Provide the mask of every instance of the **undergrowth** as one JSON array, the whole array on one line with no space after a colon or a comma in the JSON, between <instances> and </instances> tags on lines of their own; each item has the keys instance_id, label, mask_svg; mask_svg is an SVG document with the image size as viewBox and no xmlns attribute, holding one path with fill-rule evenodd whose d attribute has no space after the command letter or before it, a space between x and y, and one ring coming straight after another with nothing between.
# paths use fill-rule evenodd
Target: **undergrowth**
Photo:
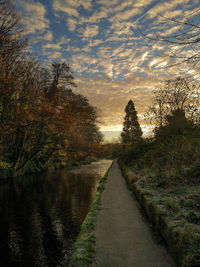
<instances>
[{"instance_id":1,"label":"undergrowth","mask_svg":"<svg viewBox=\"0 0 200 267\"><path fill-rule=\"evenodd\" d=\"M199 135L183 135L157 140L145 140L128 149L121 154L119 161L124 167L128 176L130 171L134 172L133 179L127 178L130 187L135 193L140 203L145 210L149 218L158 229L167 241L169 247L179 266L200 266L200 161L200 140ZM166 225L166 230L162 227Z\"/></svg>"}]
</instances>

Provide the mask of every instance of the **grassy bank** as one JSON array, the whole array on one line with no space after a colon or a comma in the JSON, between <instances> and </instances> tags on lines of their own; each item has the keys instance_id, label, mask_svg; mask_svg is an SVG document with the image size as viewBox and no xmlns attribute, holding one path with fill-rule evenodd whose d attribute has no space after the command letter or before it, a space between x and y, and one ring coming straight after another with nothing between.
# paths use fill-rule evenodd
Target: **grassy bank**
<instances>
[{"instance_id":1,"label":"grassy bank","mask_svg":"<svg viewBox=\"0 0 200 267\"><path fill-rule=\"evenodd\" d=\"M144 142L124 152L121 156L119 162L129 187L135 194L138 200L152 224L160 233L165 240L170 252L176 261L178 266L200 266L200 174L199 169L200 147L200 140L194 136L185 136L180 139L176 137L164 141Z\"/></svg>"},{"instance_id":2,"label":"grassy bank","mask_svg":"<svg viewBox=\"0 0 200 267\"><path fill-rule=\"evenodd\" d=\"M74 250L71 261L71 265L69 266L80 267L86 267L90 264L92 263L93 259L95 242L95 238L93 234L93 230L95 229L95 225L97 212L100 208L100 205L102 193L105 188L105 186L110 168L111 168L112 164L111 165L103 178L100 180L94 200L88 213L81 227L81 230L74 245Z\"/></svg>"}]
</instances>

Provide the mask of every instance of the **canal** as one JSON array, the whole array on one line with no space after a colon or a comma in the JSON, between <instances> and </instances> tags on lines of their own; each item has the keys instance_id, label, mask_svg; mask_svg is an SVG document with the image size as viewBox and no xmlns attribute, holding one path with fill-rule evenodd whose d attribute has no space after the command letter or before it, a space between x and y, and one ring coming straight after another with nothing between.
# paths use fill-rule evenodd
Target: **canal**
<instances>
[{"instance_id":1,"label":"canal","mask_svg":"<svg viewBox=\"0 0 200 267\"><path fill-rule=\"evenodd\" d=\"M106 172L112 161L110 160L101 160L90 164L74 168L71 170L63 169L52 172L46 172L17 177L6 184L0 186L0 266L68 266L72 250L72 246L80 230L80 227L89 209L92 202L100 179Z\"/></svg>"}]
</instances>

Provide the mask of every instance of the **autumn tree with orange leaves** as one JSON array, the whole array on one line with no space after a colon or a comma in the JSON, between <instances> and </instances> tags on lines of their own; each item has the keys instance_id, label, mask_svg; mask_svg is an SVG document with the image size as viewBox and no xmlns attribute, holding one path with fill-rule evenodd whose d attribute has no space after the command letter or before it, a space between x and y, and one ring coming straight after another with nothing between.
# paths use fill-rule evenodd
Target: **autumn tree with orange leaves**
<instances>
[{"instance_id":1,"label":"autumn tree with orange leaves","mask_svg":"<svg viewBox=\"0 0 200 267\"><path fill-rule=\"evenodd\" d=\"M97 113L95 108L90 105L86 97L73 92L75 87L74 78L69 65L64 62L56 62L52 64L51 70L42 68L31 56L26 53L27 40L23 36L23 29L20 22L20 18L17 13L14 6L11 1L0 1L0 109L0 162L4 162L16 171L22 170L25 172L30 172L53 165L65 164L69 161L88 156L96 145L100 142L102 138L97 126Z\"/></svg>"}]
</instances>

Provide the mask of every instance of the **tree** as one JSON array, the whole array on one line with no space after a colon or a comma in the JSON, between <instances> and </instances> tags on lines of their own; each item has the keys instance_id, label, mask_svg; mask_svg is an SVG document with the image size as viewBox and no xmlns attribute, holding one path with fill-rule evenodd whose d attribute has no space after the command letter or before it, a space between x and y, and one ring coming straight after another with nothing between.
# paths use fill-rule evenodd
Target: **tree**
<instances>
[{"instance_id":1,"label":"tree","mask_svg":"<svg viewBox=\"0 0 200 267\"><path fill-rule=\"evenodd\" d=\"M142 131L138 121L138 118L137 113L135 109L134 104L132 100L129 100L129 101L125 109L126 114L125 116L123 126L124 124L123 130L121 134L122 140L122 142L128 144L132 144L136 141L140 140L142 135Z\"/></svg>"},{"instance_id":2,"label":"tree","mask_svg":"<svg viewBox=\"0 0 200 267\"><path fill-rule=\"evenodd\" d=\"M73 74L68 64L64 62L53 62L51 71L41 67L35 59L29 54L25 50L27 43L26 37L24 39L23 29L20 23L20 18L11 0L0 0L0 162L6 162L13 170L17 171L21 170L26 172L36 170L59 163L63 163L74 158L79 158L88 156L93 152L101 141L102 137L97 126L97 112L95 107L91 106L87 98L72 91L75 86Z\"/></svg>"},{"instance_id":3,"label":"tree","mask_svg":"<svg viewBox=\"0 0 200 267\"><path fill-rule=\"evenodd\" d=\"M101 142L102 138L101 134L97 126L97 113L95 108L89 104L88 99L82 95L76 94L71 90L66 90L64 95L65 99L65 103L60 110L60 116L58 116L59 120L64 123L63 125L62 132L65 132L68 141L67 144L67 150L73 153L77 159L79 152L86 154L90 154L93 149Z\"/></svg>"},{"instance_id":4,"label":"tree","mask_svg":"<svg viewBox=\"0 0 200 267\"><path fill-rule=\"evenodd\" d=\"M65 90L72 86L74 87L76 86L74 82L73 83L74 78L69 66L69 65L64 62L56 62L52 64L52 73L53 77L49 87L47 90L46 95L50 99L56 96L56 94L60 93L60 92Z\"/></svg>"},{"instance_id":5,"label":"tree","mask_svg":"<svg viewBox=\"0 0 200 267\"><path fill-rule=\"evenodd\" d=\"M191 120L196 124L200 123L199 122L199 94L197 89L194 84L191 83L188 79L181 77L177 77L177 78L165 81L164 87L154 93L154 100L153 104L149 108L147 115L147 117L152 119L156 127L160 127L164 126L167 122L168 116L172 115L176 110L183 111L186 117Z\"/></svg>"},{"instance_id":6,"label":"tree","mask_svg":"<svg viewBox=\"0 0 200 267\"><path fill-rule=\"evenodd\" d=\"M28 43L28 39L23 37L23 28L21 23L21 19L17 11L16 10L15 6L11 0L0 0L0 61L3 62L2 67L1 65L0 73L6 76L13 72L15 68L15 64L21 57L21 51L22 51L27 47Z\"/></svg>"}]
</instances>

